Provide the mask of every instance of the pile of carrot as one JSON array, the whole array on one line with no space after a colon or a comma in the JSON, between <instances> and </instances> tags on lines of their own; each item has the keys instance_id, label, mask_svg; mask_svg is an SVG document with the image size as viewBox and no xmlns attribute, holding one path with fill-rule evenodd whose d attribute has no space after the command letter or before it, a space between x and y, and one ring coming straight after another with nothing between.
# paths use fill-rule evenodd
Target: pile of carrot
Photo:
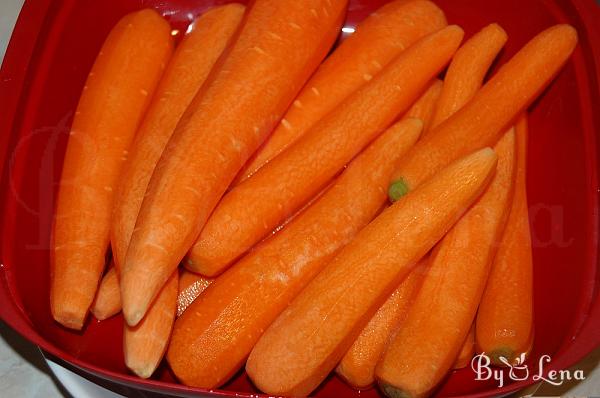
<instances>
[{"instance_id":1,"label":"pile of carrot","mask_svg":"<svg viewBox=\"0 0 600 398\"><path fill-rule=\"evenodd\" d=\"M68 329L83 330L90 311L99 322L123 312L124 362L134 374L149 379L164 357L177 378L186 385L211 389L221 387L243 367L256 387L269 395L309 396L333 371L355 390L377 387L388 397L420 397L432 394L451 370L468 366L475 353L485 353L494 365L505 366L527 356L533 345L533 269L526 193L527 109L562 68L577 44L577 33L570 25L555 25L539 33L487 79L492 64L510 36L493 22L465 40L462 28L448 23L442 10L429 0L391 0L360 23L352 35L332 50L345 16L349 0L256 0L248 7L234 3L215 7L200 15L176 44L167 20L149 8L124 16L105 40L82 91L67 146L53 229L50 308L54 319Z\"/></svg>"}]
</instances>

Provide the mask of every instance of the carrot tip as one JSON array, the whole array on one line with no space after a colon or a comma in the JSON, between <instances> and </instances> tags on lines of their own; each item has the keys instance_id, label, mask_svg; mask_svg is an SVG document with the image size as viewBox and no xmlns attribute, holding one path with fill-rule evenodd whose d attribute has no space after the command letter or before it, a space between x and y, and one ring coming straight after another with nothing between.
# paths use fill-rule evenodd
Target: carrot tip
<instances>
[{"instance_id":1,"label":"carrot tip","mask_svg":"<svg viewBox=\"0 0 600 398\"><path fill-rule=\"evenodd\" d=\"M389 198L393 203L409 192L409 188L403 178L399 178L401 179L395 181L389 186L388 193Z\"/></svg>"},{"instance_id":2,"label":"carrot tip","mask_svg":"<svg viewBox=\"0 0 600 398\"><path fill-rule=\"evenodd\" d=\"M134 327L135 326L140 322L144 315L145 314L141 311L137 311L127 314L123 310L125 318L125 319L127 323L130 327Z\"/></svg>"},{"instance_id":3,"label":"carrot tip","mask_svg":"<svg viewBox=\"0 0 600 398\"><path fill-rule=\"evenodd\" d=\"M380 383L380 387L382 391L387 397L394 398L411 398L411 394L403 390L386 383Z\"/></svg>"},{"instance_id":4,"label":"carrot tip","mask_svg":"<svg viewBox=\"0 0 600 398\"><path fill-rule=\"evenodd\" d=\"M511 349L507 347L503 347L495 350L489 353L489 357L492 364L500 366L507 366L514 362L515 352Z\"/></svg>"}]
</instances>

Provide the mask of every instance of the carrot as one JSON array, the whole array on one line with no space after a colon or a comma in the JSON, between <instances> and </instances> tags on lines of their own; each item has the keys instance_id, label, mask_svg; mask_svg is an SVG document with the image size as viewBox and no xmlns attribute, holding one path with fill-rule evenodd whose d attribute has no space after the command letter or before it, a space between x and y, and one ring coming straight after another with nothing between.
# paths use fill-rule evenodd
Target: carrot
<instances>
[{"instance_id":1,"label":"carrot","mask_svg":"<svg viewBox=\"0 0 600 398\"><path fill-rule=\"evenodd\" d=\"M479 309L476 324L476 342L478 351L486 353L495 365L506 365L505 361L514 364L523 354L527 355L533 339L533 324L532 259L526 188L527 116L521 116L516 124L517 148L517 174L511 210L492 268L489 278Z\"/></svg>"},{"instance_id":2,"label":"carrot","mask_svg":"<svg viewBox=\"0 0 600 398\"><path fill-rule=\"evenodd\" d=\"M493 144L515 119L541 92L551 81L569 57L577 42L577 34L574 28L568 25L556 25L540 33L529 42L488 81L468 103L424 137L420 141L403 160L399 168L394 174L389 189L390 200L394 201L455 159L478 148Z\"/></svg>"},{"instance_id":3,"label":"carrot","mask_svg":"<svg viewBox=\"0 0 600 398\"><path fill-rule=\"evenodd\" d=\"M187 308L213 281L213 279L204 277L186 270L181 270L179 278L179 292L177 300L177 317L181 316Z\"/></svg>"},{"instance_id":4,"label":"carrot","mask_svg":"<svg viewBox=\"0 0 600 398\"><path fill-rule=\"evenodd\" d=\"M494 59L507 41L507 34L499 25L494 23L487 26L474 35L459 48L449 66L444 78L444 86L432 120L432 127L435 127L452 115L472 98L480 88L487 73Z\"/></svg>"},{"instance_id":5,"label":"carrot","mask_svg":"<svg viewBox=\"0 0 600 398\"><path fill-rule=\"evenodd\" d=\"M234 3L211 9L195 20L191 26L193 30L184 36L174 53L157 88L156 93L132 145L129 158L121 175L115 203L111 231L111 243L116 265L119 269L124 260L140 208L152 173L166 145L183 113L206 78L240 23L245 9L242 5Z\"/></svg>"},{"instance_id":6,"label":"carrot","mask_svg":"<svg viewBox=\"0 0 600 398\"><path fill-rule=\"evenodd\" d=\"M361 87L375 76L401 52L422 37L443 28L447 25L443 11L430 1L416 0L395 0L384 5L358 25L355 32L338 47L323 63L307 83L274 131L262 147L241 171L234 185L244 180L292 144L324 116L331 111L352 93Z\"/></svg>"},{"instance_id":7,"label":"carrot","mask_svg":"<svg viewBox=\"0 0 600 398\"><path fill-rule=\"evenodd\" d=\"M385 201L385 187L397 161L418 138L422 125L418 120L408 119L398 123L385 132L351 163L330 188L311 206L292 220L286 227L258 246L218 278L184 313L176 322L167 357L169 363L178 379L186 384L208 388L213 388L224 383L240 368L261 334L300 291L322 268L340 247L344 245L375 216Z\"/></svg>"},{"instance_id":8,"label":"carrot","mask_svg":"<svg viewBox=\"0 0 600 398\"><path fill-rule=\"evenodd\" d=\"M443 82L436 78L432 82L427 90L413 105L407 113L407 116L417 118L423 121L423 131L425 134L430 127L434 111L443 87Z\"/></svg>"},{"instance_id":9,"label":"carrot","mask_svg":"<svg viewBox=\"0 0 600 398\"><path fill-rule=\"evenodd\" d=\"M421 280L422 273L414 271L407 280L403 282L377 312L345 355L336 368L337 374L353 387L360 389L370 386L374 381L374 369L377 361L383 350L390 333L403 318L414 293ZM437 98L441 90L442 83L439 79L435 79L424 94L418 99L404 117L418 118L423 121L423 130L430 121Z\"/></svg>"},{"instance_id":10,"label":"carrot","mask_svg":"<svg viewBox=\"0 0 600 398\"><path fill-rule=\"evenodd\" d=\"M370 320L336 367L336 373L341 377L351 386L358 389L363 389L372 385L375 380L374 374L377 361L383 352L386 344L391 334L403 321L425 274L427 267L427 263L424 259L418 267L401 283Z\"/></svg>"},{"instance_id":11,"label":"carrot","mask_svg":"<svg viewBox=\"0 0 600 398\"><path fill-rule=\"evenodd\" d=\"M198 236L203 225L232 179L279 119L303 84L326 54L336 37L346 8L347 0L308 0L300 2L291 0L256 0L247 12L234 42L187 109L175 130L152 176L138 217L121 276L121 288L124 317L129 325L136 325L147 311L149 305Z\"/></svg>"},{"instance_id":12,"label":"carrot","mask_svg":"<svg viewBox=\"0 0 600 398\"><path fill-rule=\"evenodd\" d=\"M296 298L262 336L252 351L247 362L246 371L256 386L261 390L271 395L305 396L315 389L340 360L372 316L415 265L452 225L468 205L477 198L492 176L496 163L496 155L488 147L454 163L400 201L391 206L360 232Z\"/></svg>"},{"instance_id":13,"label":"carrot","mask_svg":"<svg viewBox=\"0 0 600 398\"><path fill-rule=\"evenodd\" d=\"M450 26L420 40L405 51L367 84L353 94L294 144L262 168L250 178L230 191L222 200L209 219L190 253L186 267L205 275L213 276L221 272L234 260L257 242L314 195L357 153L388 126L397 116L407 110L414 101L424 90L427 84L446 64L460 43L464 32L458 26Z\"/></svg>"},{"instance_id":14,"label":"carrot","mask_svg":"<svg viewBox=\"0 0 600 398\"><path fill-rule=\"evenodd\" d=\"M114 192L122 168L124 154L128 149L173 47L169 24L154 11L147 9L124 16L111 31L102 47L85 84L75 115L67 147L60 184L53 232L50 304L54 319L68 328L81 329L95 295L105 264L105 256L109 243L110 218Z\"/></svg>"},{"instance_id":15,"label":"carrot","mask_svg":"<svg viewBox=\"0 0 600 398\"><path fill-rule=\"evenodd\" d=\"M496 145L495 150L498 155L498 165L493 179L485 193L448 233L432 252L429 270L405 321L395 337L389 343L376 368L376 377L384 393L391 397L420 397L428 395L452 367L467 336L474 319L486 282L493 257L495 245L499 240L508 211L514 179L515 149L514 132L511 128Z\"/></svg>"},{"instance_id":16,"label":"carrot","mask_svg":"<svg viewBox=\"0 0 600 398\"><path fill-rule=\"evenodd\" d=\"M91 306L91 311L98 320L104 320L115 315L121 311L121 307L120 290L117 273L113 263L111 263L108 270L102 279L94 300Z\"/></svg>"},{"instance_id":17,"label":"carrot","mask_svg":"<svg viewBox=\"0 0 600 398\"><path fill-rule=\"evenodd\" d=\"M163 357L167 347L175 317L178 288L178 271L176 270L168 280L150 309L142 321L132 328L125 323L123 346L126 366L140 377L147 378L151 376Z\"/></svg>"},{"instance_id":18,"label":"carrot","mask_svg":"<svg viewBox=\"0 0 600 398\"><path fill-rule=\"evenodd\" d=\"M475 349L475 333L474 324L472 324L467 336L464 341L457 357L452 368L455 369L460 369L468 366L471 362L474 355Z\"/></svg>"}]
</instances>

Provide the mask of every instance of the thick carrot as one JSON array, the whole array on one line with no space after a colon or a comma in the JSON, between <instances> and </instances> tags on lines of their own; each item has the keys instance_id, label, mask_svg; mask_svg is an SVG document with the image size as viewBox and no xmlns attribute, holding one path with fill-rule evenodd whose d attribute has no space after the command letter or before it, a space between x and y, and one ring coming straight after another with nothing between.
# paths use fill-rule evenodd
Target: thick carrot
<instances>
[{"instance_id":1,"label":"thick carrot","mask_svg":"<svg viewBox=\"0 0 600 398\"><path fill-rule=\"evenodd\" d=\"M492 145L517 117L541 92L551 81L569 57L577 42L577 34L574 28L568 25L556 25L540 33L529 42L488 81L469 102L448 119L424 137L419 142L404 159L399 168L394 174L389 190L391 201L396 200L450 162L466 153L488 145Z\"/></svg>"},{"instance_id":2,"label":"thick carrot","mask_svg":"<svg viewBox=\"0 0 600 398\"><path fill-rule=\"evenodd\" d=\"M304 83L325 55L337 36L348 0L308 0L300 2L293 0L256 0L247 12L234 42L184 114L153 173L138 217L121 276L121 287L124 317L129 325L138 323L165 282L197 238L203 225L231 181L284 112Z\"/></svg>"},{"instance_id":3,"label":"thick carrot","mask_svg":"<svg viewBox=\"0 0 600 398\"><path fill-rule=\"evenodd\" d=\"M426 133L431 124L433 114L443 87L443 82L436 78L433 81L425 93L413 105L406 115L409 117L417 118L423 121L423 133Z\"/></svg>"},{"instance_id":4,"label":"thick carrot","mask_svg":"<svg viewBox=\"0 0 600 398\"><path fill-rule=\"evenodd\" d=\"M53 236L50 304L54 319L70 329L81 329L95 295L105 264L105 256L109 243L110 220L114 193L124 161L124 155L128 149L172 50L171 30L168 24L157 12L147 9L124 16L111 31L102 47L85 84L75 115L66 152L59 189Z\"/></svg>"},{"instance_id":5,"label":"thick carrot","mask_svg":"<svg viewBox=\"0 0 600 398\"><path fill-rule=\"evenodd\" d=\"M368 388L375 382L375 367L391 334L402 322L405 317L424 276L427 268L427 260L424 259L396 289L370 320L336 367L336 373L341 377L351 386L358 389Z\"/></svg>"},{"instance_id":6,"label":"thick carrot","mask_svg":"<svg viewBox=\"0 0 600 398\"><path fill-rule=\"evenodd\" d=\"M133 142L128 161L124 167L116 197L111 230L111 244L117 268L123 263L141 205L152 173L166 145L183 113L206 78L237 28L244 14L245 6L234 3L211 9L196 19L192 25L192 30L184 36L174 53L157 88L156 93Z\"/></svg>"},{"instance_id":7,"label":"thick carrot","mask_svg":"<svg viewBox=\"0 0 600 398\"><path fill-rule=\"evenodd\" d=\"M355 32L340 45L323 63L307 83L274 131L262 147L241 171L235 185L244 180L292 144L324 116L331 111L352 93L362 86L376 75L401 52L420 38L446 26L446 20L443 12L432 2L425 0L395 0L384 5L358 25Z\"/></svg>"},{"instance_id":8,"label":"thick carrot","mask_svg":"<svg viewBox=\"0 0 600 398\"><path fill-rule=\"evenodd\" d=\"M382 390L390 397L420 397L427 396L452 367L472 325L486 282L491 264L508 212L514 179L515 161L515 145L514 130L510 129L494 147L498 156L498 165L491 183L483 195L450 231L436 247L430 256L430 267L421 287L404 323L387 347L376 368L376 377Z\"/></svg>"},{"instance_id":9,"label":"thick carrot","mask_svg":"<svg viewBox=\"0 0 600 398\"><path fill-rule=\"evenodd\" d=\"M175 317L178 288L178 272L176 269L163 288L146 316L136 326L132 327L125 324L123 344L125 363L127 367L140 377L147 378L151 376L163 357L167 347Z\"/></svg>"},{"instance_id":10,"label":"thick carrot","mask_svg":"<svg viewBox=\"0 0 600 398\"><path fill-rule=\"evenodd\" d=\"M190 385L212 388L222 384L240 368L261 334L300 291L322 268L340 247L344 245L377 214L385 200L386 181L398 160L418 138L422 125L418 120L409 119L400 122L389 129L352 162L330 188L311 206L295 218L282 230L258 246L222 275L192 304L176 322L167 358L178 379Z\"/></svg>"},{"instance_id":11,"label":"thick carrot","mask_svg":"<svg viewBox=\"0 0 600 398\"><path fill-rule=\"evenodd\" d=\"M93 302L90 309L93 315L99 320L104 320L115 315L121 311L121 307L120 290L117 273L113 263L111 263L108 270L102 279Z\"/></svg>"},{"instance_id":12,"label":"thick carrot","mask_svg":"<svg viewBox=\"0 0 600 398\"><path fill-rule=\"evenodd\" d=\"M523 115L516 124L517 146L517 176L511 210L492 268L484 294L479 308L476 325L476 343L479 352L484 352L490 357L494 364L503 365L516 362L522 354L528 354L533 338L533 324L532 259L526 188L527 119Z\"/></svg>"},{"instance_id":13,"label":"thick carrot","mask_svg":"<svg viewBox=\"0 0 600 398\"><path fill-rule=\"evenodd\" d=\"M453 58L444 77L444 86L431 123L433 129L453 114L470 100L480 88L487 73L494 59L507 41L507 34L499 25L494 23L487 26L474 35L459 48Z\"/></svg>"},{"instance_id":14,"label":"thick carrot","mask_svg":"<svg viewBox=\"0 0 600 398\"><path fill-rule=\"evenodd\" d=\"M204 277L186 270L181 270L179 278L179 292L177 300L177 317L181 316L183 313L192 303L213 281L213 279Z\"/></svg>"},{"instance_id":15,"label":"thick carrot","mask_svg":"<svg viewBox=\"0 0 600 398\"><path fill-rule=\"evenodd\" d=\"M457 357L452 367L454 369L460 369L469 366L471 362L474 355L475 349L475 330L473 323L464 341Z\"/></svg>"},{"instance_id":16,"label":"thick carrot","mask_svg":"<svg viewBox=\"0 0 600 398\"><path fill-rule=\"evenodd\" d=\"M486 148L456 162L398 202L387 209L359 233L309 285L298 296L261 337L252 351L247 362L246 371L256 386L269 395L305 396L315 389L340 360L375 312L426 252L444 235L464 210L477 198L491 178L496 164L496 155L491 149Z\"/></svg>"},{"instance_id":17,"label":"thick carrot","mask_svg":"<svg viewBox=\"0 0 600 398\"><path fill-rule=\"evenodd\" d=\"M420 40L401 54L371 81L347 98L343 103L321 120L294 144L225 196L212 214L191 251L186 266L197 272L210 276L220 273L233 261L268 233L313 196L357 153L388 126L397 116L407 110L424 90L427 84L446 64L460 43L464 32L458 26L449 26Z\"/></svg>"}]
</instances>

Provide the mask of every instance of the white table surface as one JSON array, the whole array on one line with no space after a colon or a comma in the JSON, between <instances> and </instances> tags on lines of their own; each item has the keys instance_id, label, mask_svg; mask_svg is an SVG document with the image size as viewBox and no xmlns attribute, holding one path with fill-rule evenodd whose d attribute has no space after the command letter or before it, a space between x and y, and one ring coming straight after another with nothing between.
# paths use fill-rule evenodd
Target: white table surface
<instances>
[{"instance_id":1,"label":"white table surface","mask_svg":"<svg viewBox=\"0 0 600 398\"><path fill-rule=\"evenodd\" d=\"M0 396L27 398L40 398L71 397L68 393L56 379L51 372L36 346L25 340L0 321ZM595 396L600 396L600 347L574 368L583 370L587 380L580 382L566 382L561 386L542 385L535 395L540 396L568 396L572 397ZM0 0L0 61L2 60L15 22L24 0Z\"/></svg>"}]
</instances>

